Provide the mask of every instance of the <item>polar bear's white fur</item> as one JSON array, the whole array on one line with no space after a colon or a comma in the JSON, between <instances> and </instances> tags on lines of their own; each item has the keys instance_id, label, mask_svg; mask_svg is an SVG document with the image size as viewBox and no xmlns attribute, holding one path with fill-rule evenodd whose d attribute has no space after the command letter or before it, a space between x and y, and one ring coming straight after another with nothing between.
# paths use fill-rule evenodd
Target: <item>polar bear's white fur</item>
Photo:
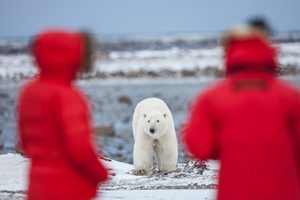
<instances>
[{"instance_id":1,"label":"polar bear's white fur","mask_svg":"<svg viewBox=\"0 0 300 200\"><path fill-rule=\"evenodd\" d=\"M156 98L149 98L138 103L135 109L133 116L133 133L135 141L133 154L134 168L133 174L142 174L153 166L153 150L155 155L157 163L158 170L162 172L168 172L174 170L176 166L178 155L178 147L175 129L172 115L168 107L165 102L160 99Z\"/></svg>"}]
</instances>

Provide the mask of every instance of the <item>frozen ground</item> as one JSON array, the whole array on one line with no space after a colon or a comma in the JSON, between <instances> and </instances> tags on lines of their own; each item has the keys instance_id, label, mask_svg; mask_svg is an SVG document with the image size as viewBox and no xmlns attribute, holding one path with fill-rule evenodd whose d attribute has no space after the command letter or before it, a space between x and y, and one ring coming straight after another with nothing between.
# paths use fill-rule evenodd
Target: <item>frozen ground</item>
<instances>
[{"instance_id":1,"label":"frozen ground","mask_svg":"<svg viewBox=\"0 0 300 200\"><path fill-rule=\"evenodd\" d=\"M97 136L102 147L103 153L106 156L122 162L132 163L133 140L131 123L134 109L137 103L143 99L150 97L157 97L163 99L170 108L174 119L176 128L179 129L180 125L184 119L188 104L190 100L198 90L200 91L203 87L212 81L207 78L202 80L196 79L142 79L138 80L126 79L111 79L110 81L98 80L84 80L79 82L80 86L89 97L92 105L92 110L95 127L108 126L112 127L114 134L110 136ZM19 84L13 83L14 84L0 86L0 153L15 153L15 137L16 131L15 114L15 104L19 88ZM180 145L179 162L186 162L185 157ZM126 97L127 101L120 101L120 97Z\"/></svg>"},{"instance_id":2,"label":"frozen ground","mask_svg":"<svg viewBox=\"0 0 300 200\"><path fill-rule=\"evenodd\" d=\"M101 186L98 191L99 195L105 199L109 200L114 199L200 199L215 199L217 186L219 163L211 160L201 165L194 162L190 162L187 164L178 163L175 171L168 173L162 173L158 174L155 170L150 170L146 176L138 176L130 175L133 169L132 165L112 160L101 160L109 170L110 174L110 179ZM0 199L24 199L26 195L28 168L29 164L29 160L17 154L2 154L0 157Z\"/></svg>"},{"instance_id":3,"label":"frozen ground","mask_svg":"<svg viewBox=\"0 0 300 200\"><path fill-rule=\"evenodd\" d=\"M180 126L184 119L188 104L195 94L199 92L218 79L184 79L153 79L143 80L122 79L106 81L96 80L90 80L80 81L79 85L89 97L92 105L92 110L95 128L103 126L111 126L114 133L109 136L98 135L98 140L104 155L115 160L132 164L132 154L134 141L132 135L132 129L131 125L133 112L136 105L140 100L150 97L157 97L163 99L171 109L178 134ZM15 136L16 132L15 115L15 106L19 85L15 83L8 85L0 85L0 153L16 153L15 146ZM185 162L187 161L181 145L179 143L179 162ZM300 87L299 78L295 77L288 77L288 79ZM120 101L121 97L126 97L127 101Z\"/></svg>"},{"instance_id":4,"label":"frozen ground","mask_svg":"<svg viewBox=\"0 0 300 200\"><path fill-rule=\"evenodd\" d=\"M170 77L174 78L197 77L203 77L212 76L217 77L222 75L223 62L222 58L223 50L220 46L213 46L209 48L191 49L181 49L177 47L173 47L169 49L159 50L148 50L148 49L136 51L123 51L97 52L94 70L90 73L81 77L84 79L90 79L97 78L108 79L112 77L131 78L150 78L157 77L166 78ZM0 55L0 81L2 84L12 81L17 82L33 76L37 73L37 69L32 65L32 58L26 54ZM300 74L300 42L295 42L293 43L281 43L276 45L279 55L279 65L283 67L282 74L287 75L291 75Z\"/></svg>"},{"instance_id":5,"label":"frozen ground","mask_svg":"<svg viewBox=\"0 0 300 200\"><path fill-rule=\"evenodd\" d=\"M206 46L201 43L209 43L207 39L202 41L200 36L185 38L181 36L176 38L169 37L161 38L159 42L147 43L146 47L142 42L143 38L138 38L130 43L121 41L122 45L118 47L117 43L111 44L110 51L98 53L96 59L95 70L82 78L79 85L91 99L94 125L97 130L103 126L110 127L112 134L108 137L103 137L103 134L99 134L99 139L105 155L116 160L132 164L132 151L133 141L131 127L131 119L135 105L141 100L150 97L157 97L163 99L169 106L174 118L177 131L184 118L188 103L195 94L222 74L222 48L215 43ZM14 136L16 132L15 123L15 104L20 84L36 74L37 70L33 66L31 57L23 53L9 55L0 53L0 153L15 153ZM279 43L277 47L279 51L279 64L283 67L282 73L291 77L297 81L300 74L300 42L290 42L288 43ZM184 163L185 157L181 150L179 156L179 161ZM160 44L160 48L149 48L153 43ZM12 44L18 47L19 44Z\"/></svg>"},{"instance_id":6,"label":"frozen ground","mask_svg":"<svg viewBox=\"0 0 300 200\"><path fill-rule=\"evenodd\" d=\"M131 200L145 200L143 199L152 200L215 200L217 191L214 189L205 189L201 190L133 190L103 191L99 192L100 197L99 197L94 200L118 200L122 199ZM0 194L0 200L24 200L26 195L22 194L14 193L9 193L5 192Z\"/></svg>"},{"instance_id":7,"label":"frozen ground","mask_svg":"<svg viewBox=\"0 0 300 200\"><path fill-rule=\"evenodd\" d=\"M147 82L118 80L117 82L111 81L110 83L98 81L82 81L78 83L89 96L93 105L94 123L96 126L105 125L112 125L115 129L115 135L107 137L99 136L98 138L102 147L102 151L107 157L112 158L117 161L106 162L107 166L112 169L111 174L116 173L109 182L105 183L99 191L101 199L111 200L116 199L172 199L176 200L191 199L215 199L218 168L218 163L212 162L207 163L210 167L201 174L200 170L193 168L191 163L187 164L187 159L180 145L179 162L176 171L169 174L151 174L151 172L146 176L137 176L130 175L132 168L132 161L133 139L131 135L131 122L124 122L122 118L132 114L135 103L146 97L152 96L156 96L165 100L170 107L175 117L176 125L178 127L183 119L190 98L196 93L207 87L207 85L218 80L207 80L203 81L192 79L164 80L158 79ZM6 132L0 134L1 140L4 147L0 156L0 199L24 199L26 191L26 176L28 164L27 159L15 154L5 154L5 152L15 152L14 147L14 139L15 127L13 109L14 101L19 86L14 84L1 89L0 97L0 104L2 111L2 119L0 122ZM287 81L292 81L296 86L300 86L300 79L296 77L286 77ZM119 96L129 95L130 103L119 102ZM109 117L108 112L111 109L115 115ZM99 105L97 106L97 101L101 101Z\"/></svg>"}]
</instances>

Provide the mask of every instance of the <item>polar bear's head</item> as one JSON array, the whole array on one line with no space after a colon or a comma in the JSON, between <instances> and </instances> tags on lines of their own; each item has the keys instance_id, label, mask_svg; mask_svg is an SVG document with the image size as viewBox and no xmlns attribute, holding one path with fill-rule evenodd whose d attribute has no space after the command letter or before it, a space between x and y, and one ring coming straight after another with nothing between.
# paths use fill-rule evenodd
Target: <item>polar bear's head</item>
<instances>
[{"instance_id":1,"label":"polar bear's head","mask_svg":"<svg viewBox=\"0 0 300 200\"><path fill-rule=\"evenodd\" d=\"M154 138L158 138L165 134L167 132L168 128L167 113L163 113L155 111L151 112L146 114L145 113L143 114L144 120L143 127L145 132L150 136Z\"/></svg>"}]
</instances>

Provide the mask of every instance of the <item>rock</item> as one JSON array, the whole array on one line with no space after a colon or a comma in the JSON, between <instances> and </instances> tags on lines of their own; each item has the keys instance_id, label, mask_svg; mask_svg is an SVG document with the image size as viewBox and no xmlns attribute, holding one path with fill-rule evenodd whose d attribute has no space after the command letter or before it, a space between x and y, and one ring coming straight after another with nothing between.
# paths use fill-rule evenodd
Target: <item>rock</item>
<instances>
[{"instance_id":1,"label":"rock","mask_svg":"<svg viewBox=\"0 0 300 200\"><path fill-rule=\"evenodd\" d=\"M98 126L100 127L96 127L94 128L94 132L95 132L97 136L104 136L106 137L111 136L115 136L115 131L113 126Z\"/></svg>"},{"instance_id":2,"label":"rock","mask_svg":"<svg viewBox=\"0 0 300 200\"><path fill-rule=\"evenodd\" d=\"M196 76L196 71L190 70L182 70L181 73L183 77L191 77Z\"/></svg>"},{"instance_id":3,"label":"rock","mask_svg":"<svg viewBox=\"0 0 300 200\"><path fill-rule=\"evenodd\" d=\"M159 98L163 97L162 96L162 94L160 93L154 93L153 96Z\"/></svg>"},{"instance_id":4,"label":"rock","mask_svg":"<svg viewBox=\"0 0 300 200\"><path fill-rule=\"evenodd\" d=\"M124 103L130 105L132 104L130 98L124 95L123 95L119 97L118 100L120 103Z\"/></svg>"},{"instance_id":5,"label":"rock","mask_svg":"<svg viewBox=\"0 0 300 200\"><path fill-rule=\"evenodd\" d=\"M127 116L123 118L123 122L126 123L130 121L131 117L129 116Z\"/></svg>"},{"instance_id":6,"label":"rock","mask_svg":"<svg viewBox=\"0 0 300 200\"><path fill-rule=\"evenodd\" d=\"M0 93L0 98L8 98L10 96L8 94L4 93Z\"/></svg>"}]
</instances>

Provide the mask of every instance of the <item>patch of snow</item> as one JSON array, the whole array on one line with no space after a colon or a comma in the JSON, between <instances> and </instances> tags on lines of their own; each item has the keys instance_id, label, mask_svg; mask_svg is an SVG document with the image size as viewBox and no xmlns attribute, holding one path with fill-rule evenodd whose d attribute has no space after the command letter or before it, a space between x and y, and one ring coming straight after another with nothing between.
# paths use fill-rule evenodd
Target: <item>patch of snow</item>
<instances>
[{"instance_id":1,"label":"patch of snow","mask_svg":"<svg viewBox=\"0 0 300 200\"><path fill-rule=\"evenodd\" d=\"M112 200L121 199L140 200L144 199L151 200L216 200L217 190L211 189L204 189L202 190L141 190L131 190L111 191L101 191L100 195L99 200Z\"/></svg>"},{"instance_id":2,"label":"patch of snow","mask_svg":"<svg viewBox=\"0 0 300 200\"><path fill-rule=\"evenodd\" d=\"M22 157L21 155L17 154L7 154L3 155L0 155L0 190L7 190L12 191L25 190L27 184L28 166L28 159Z\"/></svg>"},{"instance_id":3,"label":"patch of snow","mask_svg":"<svg viewBox=\"0 0 300 200\"><path fill-rule=\"evenodd\" d=\"M194 166L193 162L186 164L178 163L175 171L168 173L164 173L141 176L130 175L133 169L133 165L107 159L101 161L108 169L110 173L110 179L103 184L98 192L103 199L109 200L118 198L121 199L141 199L145 198L156 199L185 199L193 199L194 195L198 200L200 194L202 199L215 199L216 188L219 165L218 161L208 161L206 165L208 169L206 169L200 173L201 169ZM3 199L7 196L12 195L16 199L19 197L24 197L28 182L27 177L28 175L29 159L25 158L18 154L0 154L0 198ZM176 190L174 189L191 189L189 190Z\"/></svg>"}]
</instances>

